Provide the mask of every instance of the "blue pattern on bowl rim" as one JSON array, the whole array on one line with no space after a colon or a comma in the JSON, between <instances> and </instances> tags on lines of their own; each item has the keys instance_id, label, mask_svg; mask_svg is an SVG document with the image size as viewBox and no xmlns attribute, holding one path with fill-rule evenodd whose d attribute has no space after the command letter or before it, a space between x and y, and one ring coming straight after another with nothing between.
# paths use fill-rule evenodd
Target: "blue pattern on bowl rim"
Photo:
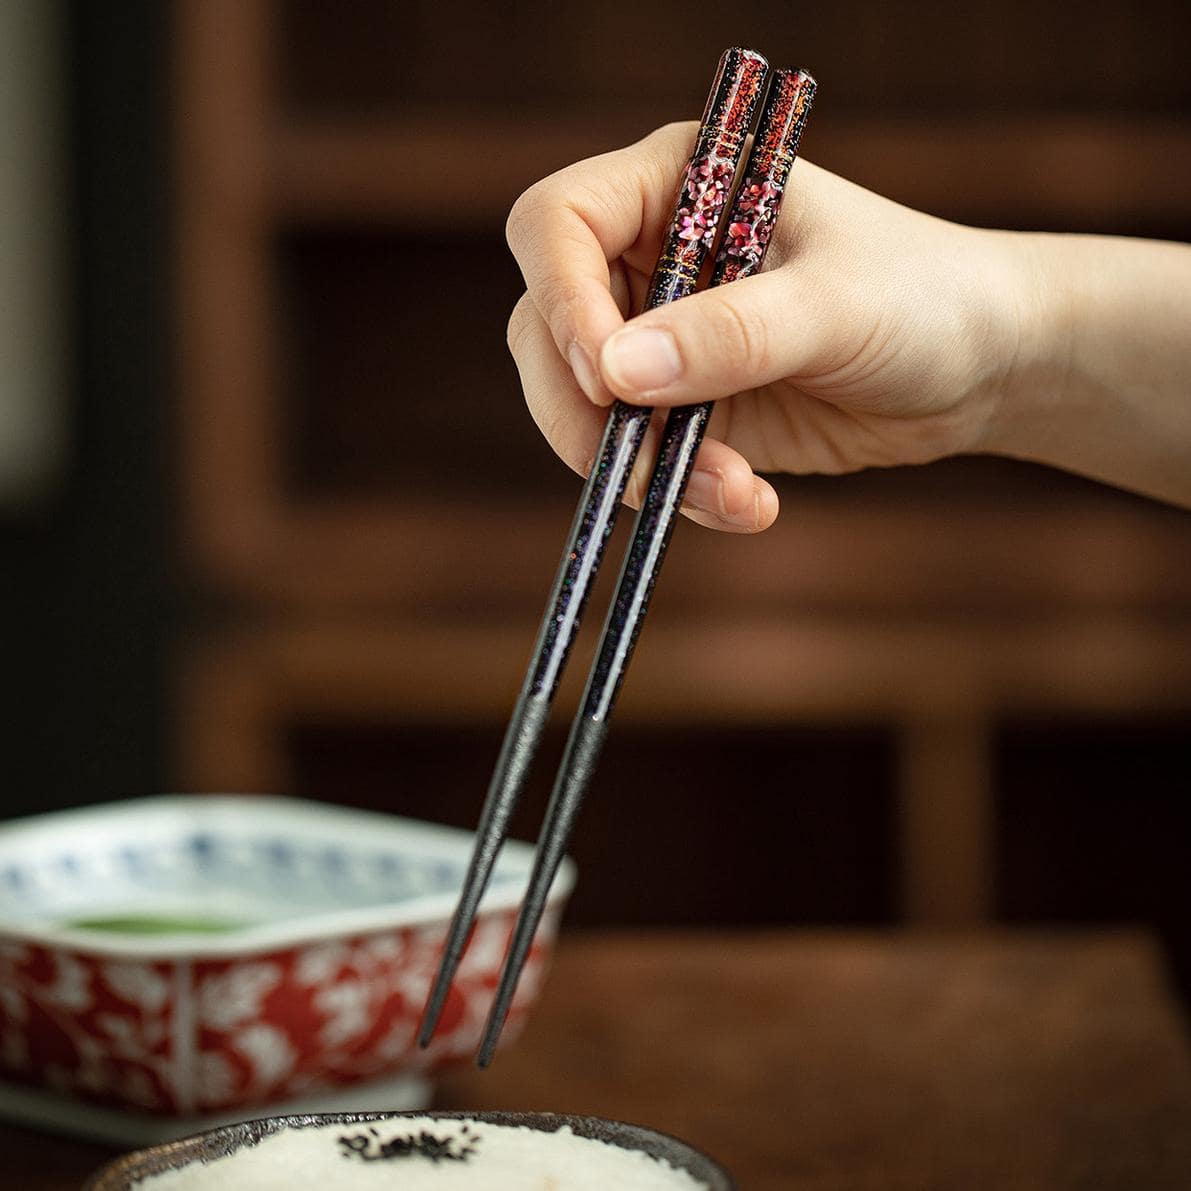
<instances>
[{"instance_id":1,"label":"blue pattern on bowl rim","mask_svg":"<svg viewBox=\"0 0 1191 1191\"><path fill-rule=\"evenodd\" d=\"M453 908L471 850L471 833L376 813L275 796L235 795L183 795L131 800L0 824L0 933L105 952L231 954L268 944L282 946L317 937L446 919ZM205 915L243 924L213 935L119 935L69 926L80 919L146 913L166 915ZM508 843L484 905L496 910L517 905L533 858L529 844ZM568 862L554 896L565 895L573 882L573 867Z\"/></svg>"}]
</instances>

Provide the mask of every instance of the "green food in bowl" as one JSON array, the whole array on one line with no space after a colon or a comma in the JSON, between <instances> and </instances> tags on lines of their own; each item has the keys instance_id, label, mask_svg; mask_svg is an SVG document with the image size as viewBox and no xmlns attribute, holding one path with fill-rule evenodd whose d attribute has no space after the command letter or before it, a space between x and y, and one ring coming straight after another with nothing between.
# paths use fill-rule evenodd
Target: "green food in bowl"
<instances>
[{"instance_id":1,"label":"green food in bowl","mask_svg":"<svg viewBox=\"0 0 1191 1191\"><path fill-rule=\"evenodd\" d=\"M142 935L187 933L200 934L221 933L239 929L244 923L211 917L195 916L138 914L127 914L107 917L103 916L72 920L64 924L69 928L117 933Z\"/></svg>"}]
</instances>

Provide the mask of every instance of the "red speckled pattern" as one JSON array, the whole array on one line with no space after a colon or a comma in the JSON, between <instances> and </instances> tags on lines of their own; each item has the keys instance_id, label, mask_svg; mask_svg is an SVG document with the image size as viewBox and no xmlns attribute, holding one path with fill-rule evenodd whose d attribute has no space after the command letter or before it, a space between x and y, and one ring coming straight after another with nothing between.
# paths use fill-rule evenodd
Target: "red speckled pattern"
<instances>
[{"instance_id":1,"label":"red speckled pattern","mask_svg":"<svg viewBox=\"0 0 1191 1191\"><path fill-rule=\"evenodd\" d=\"M718 253L712 284L718 285L755 271L759 266L767 248L787 180L815 94L815 80L804 71L782 71L775 74L742 180L735 197L727 228Z\"/></svg>"},{"instance_id":2,"label":"red speckled pattern","mask_svg":"<svg viewBox=\"0 0 1191 1191\"><path fill-rule=\"evenodd\" d=\"M694 291L701 270L718 232L748 131L769 72L765 59L751 50L735 48L725 51L698 132L694 149L681 181L673 214L644 305L648 309L682 297Z\"/></svg>"}]
</instances>

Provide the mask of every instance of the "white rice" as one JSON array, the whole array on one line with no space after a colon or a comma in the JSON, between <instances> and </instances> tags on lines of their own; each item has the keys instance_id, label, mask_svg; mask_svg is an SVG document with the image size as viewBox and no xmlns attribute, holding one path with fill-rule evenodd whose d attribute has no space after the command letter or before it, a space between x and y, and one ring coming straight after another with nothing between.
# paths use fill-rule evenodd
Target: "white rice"
<instances>
[{"instance_id":1,"label":"white rice","mask_svg":"<svg viewBox=\"0 0 1191 1191\"><path fill-rule=\"evenodd\" d=\"M552 1134L524 1127L499 1126L472 1120L447 1120L426 1116L352 1125L328 1125L283 1131L216 1161L154 1176L137 1185L145 1191L209 1191L216 1188L238 1191L292 1191L307 1187L323 1191L363 1191L382 1188L401 1191L555 1191L708 1191L706 1185L685 1172L643 1153L575 1135L567 1126ZM339 1142L340 1137L368 1138L366 1153L377 1155L380 1146L393 1139L416 1138L424 1130L439 1139L451 1139L454 1153L471 1144L473 1152L464 1160L432 1160L420 1152L402 1153L366 1161Z\"/></svg>"}]
</instances>

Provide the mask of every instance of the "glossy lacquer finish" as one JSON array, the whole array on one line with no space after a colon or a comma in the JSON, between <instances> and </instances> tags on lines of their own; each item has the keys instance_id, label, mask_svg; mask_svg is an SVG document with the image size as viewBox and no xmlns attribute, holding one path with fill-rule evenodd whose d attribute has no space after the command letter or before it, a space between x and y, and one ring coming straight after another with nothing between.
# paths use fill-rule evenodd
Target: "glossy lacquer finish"
<instances>
[{"instance_id":1,"label":"glossy lacquer finish","mask_svg":"<svg viewBox=\"0 0 1191 1191\"><path fill-rule=\"evenodd\" d=\"M692 294L722 220L744 144L767 73L766 61L750 50L732 49L724 53L701 123L692 156L682 175L674 211L643 306L647 310ZM601 447L581 501L547 615L544 619L529 682L530 692L553 697L605 543L613 524L652 410L616 402L612 408Z\"/></svg>"},{"instance_id":2,"label":"glossy lacquer finish","mask_svg":"<svg viewBox=\"0 0 1191 1191\"><path fill-rule=\"evenodd\" d=\"M640 631L712 408L710 403L673 410L667 420L659 453L579 712L573 725L539 839L534 871L514 934L480 1053L481 1066L491 1060L503 1021L510 1007L520 967L529 954L535 930L606 737L609 718ZM778 71L767 98L741 184L733 200L711 284L718 285L747 276L761 267L815 90L814 80L803 71ZM679 207L670 240L698 233L698 212ZM706 177L702 167L693 162L687 177Z\"/></svg>"},{"instance_id":3,"label":"glossy lacquer finish","mask_svg":"<svg viewBox=\"0 0 1191 1191\"><path fill-rule=\"evenodd\" d=\"M581 715L594 720L605 720L611 713L648 606L649 601L684 495L691 470L713 408L711 402L673 409L668 416L658 455L585 694ZM734 198L726 232L716 259L711 286L724 284L757 272L762 265L815 89L814 80L803 71L777 71L773 81L740 186Z\"/></svg>"},{"instance_id":4,"label":"glossy lacquer finish","mask_svg":"<svg viewBox=\"0 0 1191 1191\"><path fill-rule=\"evenodd\" d=\"M584 487L534 647L534 654L503 742L477 830L476 848L448 939L442 965L425 1010L420 1037L423 1046L429 1043L463 952L469 930L548 719L548 713L610 535L652 411L618 402L612 407L598 455ZM697 134L693 152L681 178L674 209L645 301L647 310L692 293L722 223L736 170L768 72L766 60L751 50L732 47L722 55Z\"/></svg>"}]
</instances>

